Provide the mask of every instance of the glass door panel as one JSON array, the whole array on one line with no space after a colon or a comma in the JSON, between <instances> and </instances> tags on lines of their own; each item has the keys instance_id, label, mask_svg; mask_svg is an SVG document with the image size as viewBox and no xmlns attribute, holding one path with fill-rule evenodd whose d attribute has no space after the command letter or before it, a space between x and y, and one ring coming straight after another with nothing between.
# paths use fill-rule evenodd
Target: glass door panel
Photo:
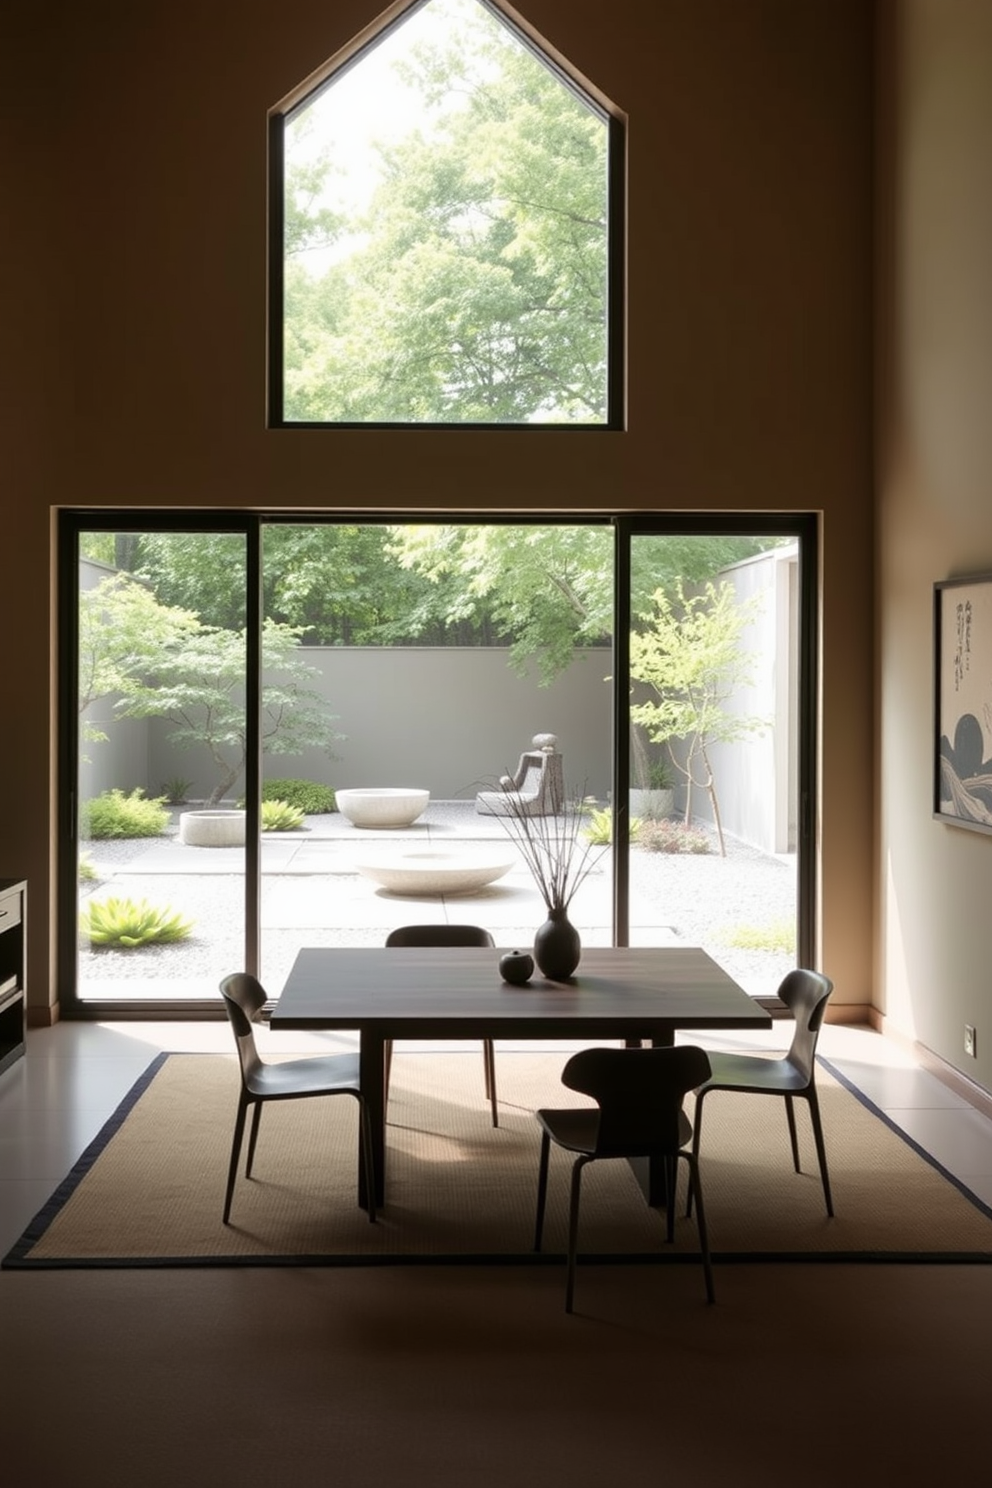
<instances>
[{"instance_id":1,"label":"glass door panel","mask_svg":"<svg viewBox=\"0 0 992 1488\"><path fill-rule=\"evenodd\" d=\"M612 692L613 532L607 524L526 525L517 521L499 524L271 523L262 528L263 633L291 642L278 667L274 651L263 677L262 828L261 975L266 986L281 987L299 947L382 945L391 928L408 923L475 923L489 929L499 946L531 945L545 914L532 878L499 816L480 809L479 798L516 770L538 734L551 735L567 792L608 804L612 777ZM610 861L604 860L580 891L574 911L585 944L611 944L613 933ZM266 739L270 686L276 681L299 688L292 705L293 735ZM375 814L408 793L409 811ZM280 800L304 813L299 822L275 804Z\"/></svg>"},{"instance_id":2,"label":"glass door panel","mask_svg":"<svg viewBox=\"0 0 992 1488\"><path fill-rule=\"evenodd\" d=\"M245 824L243 775L246 759L246 538L241 532L88 530L78 535L77 645L78 725L74 791L78 934L75 983L79 1002L106 1003L213 1000L221 976L245 964Z\"/></svg>"},{"instance_id":3,"label":"glass door panel","mask_svg":"<svg viewBox=\"0 0 992 1488\"><path fill-rule=\"evenodd\" d=\"M631 629L629 934L631 945L699 944L754 996L773 996L784 973L797 964L799 812L800 543L784 535L720 536L688 533L634 536L631 554Z\"/></svg>"}]
</instances>

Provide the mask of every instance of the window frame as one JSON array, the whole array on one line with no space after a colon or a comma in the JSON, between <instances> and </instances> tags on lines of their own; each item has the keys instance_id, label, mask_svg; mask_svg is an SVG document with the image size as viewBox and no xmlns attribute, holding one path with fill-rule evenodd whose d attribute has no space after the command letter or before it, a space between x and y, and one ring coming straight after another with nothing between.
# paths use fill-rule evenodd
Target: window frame
<instances>
[{"instance_id":1,"label":"window frame","mask_svg":"<svg viewBox=\"0 0 992 1488\"><path fill-rule=\"evenodd\" d=\"M246 619L249 641L246 659L246 723L251 745L246 762L245 969L257 969L260 950L261 841L258 803L262 775L260 726L261 672L261 553L265 526L313 521L334 524L427 521L458 525L568 526L585 524L611 528L614 534L613 726L613 799L627 800L629 789L629 631L631 550L634 537L687 534L708 536L774 533L799 540L798 815L796 925L796 965L816 965L818 934L818 854L820 519L817 513L727 513L654 511L638 513L486 512L421 513L408 511L247 511L123 509L63 509L59 515L59 708L63 720L76 719L78 695L78 538L80 531L239 531L246 535ZM61 1015L66 1018L127 1020L223 1018L219 998L99 1001L79 998L77 980L76 792L79 767L78 731L73 727L59 728L59 813L57 877L57 949ZM627 816L621 811L616 818L613 890L613 944L629 945L630 854Z\"/></svg>"},{"instance_id":2,"label":"window frame","mask_svg":"<svg viewBox=\"0 0 992 1488\"><path fill-rule=\"evenodd\" d=\"M596 425L560 422L388 421L356 421L286 420L284 395L285 313L285 132L295 116L388 35L431 0L415 0L347 54L333 59L314 77L270 112L268 127L267 358L266 426L271 430L383 429L450 429L564 431L588 434L623 431L626 426L625 272L626 251L626 127L618 113L609 108L492 0L477 0L607 125L607 208L606 419Z\"/></svg>"}]
</instances>

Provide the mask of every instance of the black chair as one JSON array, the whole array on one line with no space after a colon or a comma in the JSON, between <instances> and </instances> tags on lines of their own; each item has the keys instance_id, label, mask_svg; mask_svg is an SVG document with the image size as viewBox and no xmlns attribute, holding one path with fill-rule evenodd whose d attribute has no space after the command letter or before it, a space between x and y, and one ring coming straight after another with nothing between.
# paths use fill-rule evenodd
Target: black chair
<instances>
[{"instance_id":1,"label":"black chair","mask_svg":"<svg viewBox=\"0 0 992 1488\"><path fill-rule=\"evenodd\" d=\"M638 1157L664 1162L667 1199L667 1240L673 1241L678 1158L683 1158L688 1168L690 1192L695 1192L700 1245L708 1302L715 1298L697 1156L684 1148L692 1136L692 1127L683 1109L683 1096L706 1079L710 1067L706 1052L694 1045L656 1048L590 1048L569 1058L560 1077L566 1086L595 1098L598 1108L537 1110L542 1136L534 1249L541 1250L551 1141L576 1155L571 1178L565 1311L572 1312L581 1178L584 1165L598 1159Z\"/></svg>"},{"instance_id":2,"label":"black chair","mask_svg":"<svg viewBox=\"0 0 992 1488\"><path fill-rule=\"evenodd\" d=\"M494 947L494 940L486 929L472 925L416 925L397 927L386 938L386 947L436 947L455 946L489 948ZM498 1128L498 1119L493 1040L483 1039L485 1092L491 1108L492 1125ZM384 1043L384 1093L387 1100L392 1058L392 1039Z\"/></svg>"},{"instance_id":3,"label":"black chair","mask_svg":"<svg viewBox=\"0 0 992 1488\"><path fill-rule=\"evenodd\" d=\"M795 1019L795 1028L790 1047L783 1057L714 1052L710 1054L711 1075L696 1091L695 1126L693 1153L699 1156L704 1098L716 1090L732 1090L745 1093L778 1095L784 1098L795 1171L801 1172L793 1100L802 1098L808 1104L828 1217L834 1215L819 1105L815 1082L815 1056L817 1041L834 983L825 976L809 969L796 969L786 974L777 994ZM687 1213L691 1213L692 1196L690 1191Z\"/></svg>"},{"instance_id":4,"label":"black chair","mask_svg":"<svg viewBox=\"0 0 992 1488\"><path fill-rule=\"evenodd\" d=\"M228 1223L248 1107L254 1107L249 1141L245 1177L251 1176L262 1107L266 1101L337 1095L349 1095L359 1102L360 1146L370 1222L376 1220L371 1134L366 1105L359 1087L359 1055L345 1053L266 1064L258 1055L252 1025L258 1022L268 997L256 978L248 973L237 973L223 979L220 988L235 1037L240 1062L241 1084L222 1220Z\"/></svg>"}]
</instances>

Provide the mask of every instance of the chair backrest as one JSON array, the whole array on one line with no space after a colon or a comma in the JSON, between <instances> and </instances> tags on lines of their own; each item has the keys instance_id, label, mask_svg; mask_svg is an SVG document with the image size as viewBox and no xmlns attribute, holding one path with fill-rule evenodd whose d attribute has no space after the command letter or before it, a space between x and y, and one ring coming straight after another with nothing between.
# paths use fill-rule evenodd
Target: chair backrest
<instances>
[{"instance_id":1,"label":"chair backrest","mask_svg":"<svg viewBox=\"0 0 992 1488\"><path fill-rule=\"evenodd\" d=\"M809 969L798 968L787 973L780 986L778 996L788 1007L795 1021L795 1028L787 1059L808 1080L812 1078L817 1041L824 1017L828 1000L833 990L833 983L828 977Z\"/></svg>"},{"instance_id":2,"label":"chair backrest","mask_svg":"<svg viewBox=\"0 0 992 1488\"><path fill-rule=\"evenodd\" d=\"M685 1140L684 1123L681 1119L684 1095L708 1079L712 1070L706 1052L696 1045L636 1049L590 1048L570 1057L560 1076L565 1086L593 1097L601 1109L596 1150L597 1156L675 1154Z\"/></svg>"},{"instance_id":3,"label":"chair backrest","mask_svg":"<svg viewBox=\"0 0 992 1488\"><path fill-rule=\"evenodd\" d=\"M386 947L439 947L448 946L493 947L495 943L488 930L474 925L450 924L432 925L414 924L396 928L387 935Z\"/></svg>"},{"instance_id":4,"label":"chair backrest","mask_svg":"<svg viewBox=\"0 0 992 1488\"><path fill-rule=\"evenodd\" d=\"M219 986L234 1033L243 1077L247 1077L262 1065L254 1039L253 1024L259 1020L261 1011L267 1000L266 993L256 978L249 973L235 973L224 978Z\"/></svg>"}]
</instances>

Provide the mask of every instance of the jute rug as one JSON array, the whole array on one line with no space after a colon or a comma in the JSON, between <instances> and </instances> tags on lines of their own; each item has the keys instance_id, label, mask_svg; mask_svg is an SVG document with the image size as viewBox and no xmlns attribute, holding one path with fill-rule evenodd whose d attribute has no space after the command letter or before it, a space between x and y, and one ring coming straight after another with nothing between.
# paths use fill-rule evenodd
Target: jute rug
<instances>
[{"instance_id":1,"label":"jute rug","mask_svg":"<svg viewBox=\"0 0 992 1488\"><path fill-rule=\"evenodd\" d=\"M221 1225L221 1212L239 1081L234 1055L163 1055L156 1061L3 1262L5 1268L115 1266L376 1264L390 1262L537 1262L532 1243L539 1145L535 1106L576 1104L560 1082L563 1054L497 1054L500 1128L493 1130L483 1092L482 1055L396 1052L388 1116L386 1203L375 1226L357 1206L357 1107L347 1098L272 1104L263 1113L254 1176L237 1180L230 1226ZM793 1173L783 1101L715 1092L707 1101L701 1164L712 1251L716 1260L992 1261L992 1212L947 1176L824 1066L818 1076L836 1216L827 1219L805 1106L797 1109L804 1172ZM647 1206L628 1164L603 1161L585 1169L579 1247L585 1260L696 1261L699 1252L695 1221L684 1219L681 1187L674 1245L664 1243L664 1217ZM569 1157L553 1148L543 1257L558 1262L565 1246Z\"/></svg>"}]
</instances>

